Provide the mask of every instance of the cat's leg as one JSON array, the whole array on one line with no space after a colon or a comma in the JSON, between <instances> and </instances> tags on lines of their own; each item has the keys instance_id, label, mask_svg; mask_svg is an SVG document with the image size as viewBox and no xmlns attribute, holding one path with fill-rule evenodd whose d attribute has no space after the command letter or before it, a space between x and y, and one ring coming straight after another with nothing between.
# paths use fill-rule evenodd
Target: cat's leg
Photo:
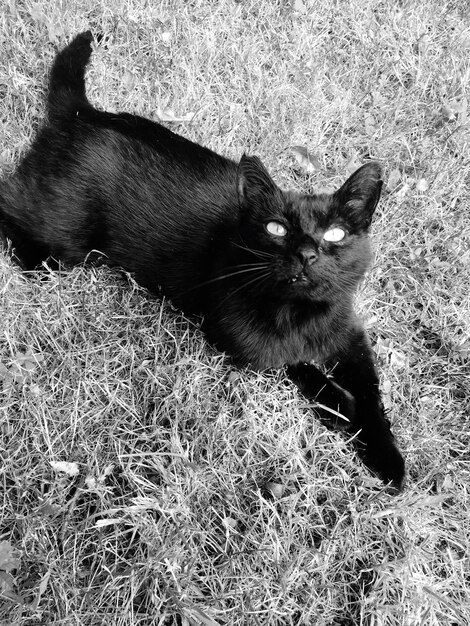
<instances>
[{"instance_id":1,"label":"cat's leg","mask_svg":"<svg viewBox=\"0 0 470 626\"><path fill-rule=\"evenodd\" d=\"M404 485L405 469L404 460L395 443L388 420L385 415L379 389L379 382L373 352L364 331L359 329L352 334L348 347L330 364L333 368L333 379L328 378L312 365L304 364L288 367L288 374L299 387L305 396L327 406L349 418L345 427L340 418L335 419L329 416L327 411L320 409L320 417L331 427L341 427L356 436L355 441L358 452L366 465L395 490L400 491Z\"/></svg>"},{"instance_id":2,"label":"cat's leg","mask_svg":"<svg viewBox=\"0 0 470 626\"><path fill-rule=\"evenodd\" d=\"M315 402L315 410L323 424L333 430L340 430L349 431L355 422L356 410L356 403L354 398L351 394L334 382L332 378L325 375L314 364L300 363L287 368L288 377L297 385L306 398Z\"/></svg>"},{"instance_id":3,"label":"cat's leg","mask_svg":"<svg viewBox=\"0 0 470 626\"><path fill-rule=\"evenodd\" d=\"M1 225L0 223L0 251L5 253L8 249L8 242L5 234Z\"/></svg>"},{"instance_id":4,"label":"cat's leg","mask_svg":"<svg viewBox=\"0 0 470 626\"><path fill-rule=\"evenodd\" d=\"M42 263L42 261L47 259L50 253L46 247L38 243L22 228L11 223L12 221L8 219L9 225L4 224L0 240L0 246L6 252L10 249L12 260L22 269L26 271L32 271ZM11 250L8 244L8 240L12 241Z\"/></svg>"}]
</instances>

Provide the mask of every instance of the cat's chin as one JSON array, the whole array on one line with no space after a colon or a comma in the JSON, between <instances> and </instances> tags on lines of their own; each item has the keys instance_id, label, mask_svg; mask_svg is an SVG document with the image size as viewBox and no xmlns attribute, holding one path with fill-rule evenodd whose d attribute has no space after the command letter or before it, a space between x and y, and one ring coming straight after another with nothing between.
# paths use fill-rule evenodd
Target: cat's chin
<instances>
[{"instance_id":1,"label":"cat's chin","mask_svg":"<svg viewBox=\"0 0 470 626\"><path fill-rule=\"evenodd\" d=\"M286 284L284 292L289 299L294 301L299 300L310 302L315 301L319 286L306 278L289 279Z\"/></svg>"},{"instance_id":2,"label":"cat's chin","mask_svg":"<svg viewBox=\"0 0 470 626\"><path fill-rule=\"evenodd\" d=\"M295 306L301 305L303 311L306 307L317 313L324 312L330 308L331 300L331 295L328 286L320 282L315 282L308 278L306 279L293 281L290 279L285 281L282 287L281 293L282 293L281 299L287 304Z\"/></svg>"}]
</instances>

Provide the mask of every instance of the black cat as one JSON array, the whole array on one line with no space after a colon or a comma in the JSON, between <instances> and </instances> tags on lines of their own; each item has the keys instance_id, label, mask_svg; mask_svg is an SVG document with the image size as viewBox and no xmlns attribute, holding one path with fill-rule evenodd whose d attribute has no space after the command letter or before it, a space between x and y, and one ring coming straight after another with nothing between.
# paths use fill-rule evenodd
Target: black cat
<instances>
[{"instance_id":1,"label":"black cat","mask_svg":"<svg viewBox=\"0 0 470 626\"><path fill-rule=\"evenodd\" d=\"M258 158L244 155L238 164L169 131L161 125L131 114L114 114L96 110L86 99L84 74L91 52L92 34L79 34L56 58L51 73L48 100L48 120L12 177L0 184L0 223L24 269L32 269L49 257L71 264L82 263L93 249L101 252L109 263L133 272L137 281L152 291L160 290L185 312L204 314L204 328L210 341L233 358L237 364L257 369L288 367L288 373L307 398L325 405L319 414L330 427L342 427L355 436L356 447L366 464L396 491L403 487L405 469L382 406L373 354L364 330L352 308L353 293L370 263L371 255L367 233L382 188L380 166L371 162L358 169L335 194L304 195L279 190ZM325 376L315 365L325 365L333 371L333 378ZM350 422L340 419L335 412L345 415Z\"/></svg>"}]
</instances>

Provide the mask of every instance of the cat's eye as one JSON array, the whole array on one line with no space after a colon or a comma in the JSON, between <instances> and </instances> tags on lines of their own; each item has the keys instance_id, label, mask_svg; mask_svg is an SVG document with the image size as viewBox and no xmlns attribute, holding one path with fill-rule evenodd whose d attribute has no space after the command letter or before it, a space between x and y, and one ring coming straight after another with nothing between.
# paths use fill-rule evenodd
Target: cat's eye
<instances>
[{"instance_id":1,"label":"cat's eye","mask_svg":"<svg viewBox=\"0 0 470 626\"><path fill-rule=\"evenodd\" d=\"M323 239L329 242L336 243L342 241L346 235L346 233L343 229L338 227L335 227L328 230L324 233Z\"/></svg>"},{"instance_id":2,"label":"cat's eye","mask_svg":"<svg viewBox=\"0 0 470 626\"><path fill-rule=\"evenodd\" d=\"M280 237L284 237L287 233L287 229L284 225L280 223L275 221L271 221L266 224L266 230L272 235Z\"/></svg>"}]
</instances>

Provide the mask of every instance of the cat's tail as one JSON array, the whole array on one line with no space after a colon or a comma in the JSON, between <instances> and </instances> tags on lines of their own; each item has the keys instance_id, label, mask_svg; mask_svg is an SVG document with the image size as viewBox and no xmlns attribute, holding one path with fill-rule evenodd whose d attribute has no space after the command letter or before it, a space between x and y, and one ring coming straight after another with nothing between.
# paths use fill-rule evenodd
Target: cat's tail
<instances>
[{"instance_id":1,"label":"cat's tail","mask_svg":"<svg viewBox=\"0 0 470 626\"><path fill-rule=\"evenodd\" d=\"M85 91L85 71L92 52L91 44L93 36L90 30L76 36L62 51L58 53L54 61L50 75L47 102L47 110L49 121L53 123L57 123L64 119L76 114L77 107L90 106Z\"/></svg>"}]
</instances>

